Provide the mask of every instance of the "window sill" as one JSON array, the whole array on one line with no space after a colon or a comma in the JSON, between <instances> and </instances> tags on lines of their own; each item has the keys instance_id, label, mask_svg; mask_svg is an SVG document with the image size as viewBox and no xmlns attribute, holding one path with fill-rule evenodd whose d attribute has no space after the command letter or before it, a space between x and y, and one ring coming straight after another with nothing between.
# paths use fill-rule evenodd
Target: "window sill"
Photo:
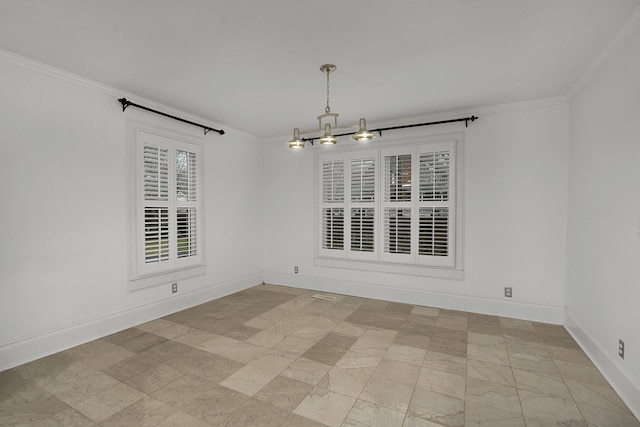
<instances>
[{"instance_id":1,"label":"window sill","mask_svg":"<svg viewBox=\"0 0 640 427\"><path fill-rule=\"evenodd\" d=\"M427 266L422 266L407 264L397 264L368 261L349 260L321 257L314 259L314 266L347 269L386 273L438 278L452 280L464 280L464 270L453 268L442 268Z\"/></svg>"},{"instance_id":2,"label":"window sill","mask_svg":"<svg viewBox=\"0 0 640 427\"><path fill-rule=\"evenodd\" d=\"M128 285L128 291L130 292L142 289L166 284L189 278L206 274L206 265L199 265L197 266L189 267L177 270L173 270L150 275L142 276L130 279Z\"/></svg>"}]
</instances>

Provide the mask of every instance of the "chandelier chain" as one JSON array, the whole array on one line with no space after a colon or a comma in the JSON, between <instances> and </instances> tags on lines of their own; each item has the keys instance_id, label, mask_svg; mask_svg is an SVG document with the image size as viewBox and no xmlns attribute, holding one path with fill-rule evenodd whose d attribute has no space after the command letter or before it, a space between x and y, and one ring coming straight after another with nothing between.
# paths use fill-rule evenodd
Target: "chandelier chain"
<instances>
[{"instance_id":1,"label":"chandelier chain","mask_svg":"<svg viewBox=\"0 0 640 427\"><path fill-rule=\"evenodd\" d=\"M329 78L330 70L328 67L326 71L327 79L327 88L326 92L327 98L327 102L325 110L325 113L330 113L330 107L329 103L330 99L330 85L329 81L330 77Z\"/></svg>"}]
</instances>

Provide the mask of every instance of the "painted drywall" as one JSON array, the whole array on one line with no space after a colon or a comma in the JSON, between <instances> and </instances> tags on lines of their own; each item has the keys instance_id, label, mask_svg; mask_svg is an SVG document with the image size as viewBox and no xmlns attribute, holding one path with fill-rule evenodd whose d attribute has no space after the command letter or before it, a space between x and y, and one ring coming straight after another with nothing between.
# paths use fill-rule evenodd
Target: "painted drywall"
<instances>
[{"instance_id":1,"label":"painted drywall","mask_svg":"<svg viewBox=\"0 0 640 427\"><path fill-rule=\"evenodd\" d=\"M636 415L640 414L640 312L637 305L640 300L640 131L638 127L640 116L640 19L636 20L626 36L610 51L597 69L571 98L571 128L568 221L568 257L567 312L569 329L580 339L584 348L630 405L634 402ZM625 341L625 359L618 357L618 339Z\"/></svg>"},{"instance_id":2,"label":"painted drywall","mask_svg":"<svg viewBox=\"0 0 640 427\"><path fill-rule=\"evenodd\" d=\"M456 280L321 266L314 262L314 150L324 149L316 145L297 152L288 149L284 140L267 144L264 151L264 240L266 244L264 255L265 281L317 289L487 313L499 314L558 323L563 323L566 250L566 222L569 110L566 102L559 101L490 110L486 109L477 121L465 129L464 123L389 132L371 144L382 145L391 139L450 132L464 132L463 203L464 216L463 279ZM505 299L504 286L513 286L513 298ZM293 274L297 264L300 273Z\"/></svg>"},{"instance_id":3,"label":"painted drywall","mask_svg":"<svg viewBox=\"0 0 640 427\"><path fill-rule=\"evenodd\" d=\"M0 58L0 80L3 88L0 100L0 280L0 370L140 322L261 282L261 240L262 173L261 146L255 139L229 128L223 137L211 132L204 139L205 240L206 274L178 282L179 294L171 295L169 283L129 293L127 275L128 249L127 220L127 121L133 119L202 138L203 130L130 107L124 114L116 98L127 94L3 52Z\"/></svg>"}]
</instances>

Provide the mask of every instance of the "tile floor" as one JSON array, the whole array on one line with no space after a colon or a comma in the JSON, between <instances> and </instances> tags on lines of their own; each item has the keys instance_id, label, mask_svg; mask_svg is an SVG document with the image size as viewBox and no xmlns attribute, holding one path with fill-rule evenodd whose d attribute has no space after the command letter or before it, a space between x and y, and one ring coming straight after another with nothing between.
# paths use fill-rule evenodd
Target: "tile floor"
<instances>
[{"instance_id":1,"label":"tile floor","mask_svg":"<svg viewBox=\"0 0 640 427\"><path fill-rule=\"evenodd\" d=\"M77 426L346 426L640 426L640 424L563 327L528 321L338 295L336 301L314 299L309 291L271 285L262 285L138 326L0 373L0 425Z\"/></svg>"}]
</instances>

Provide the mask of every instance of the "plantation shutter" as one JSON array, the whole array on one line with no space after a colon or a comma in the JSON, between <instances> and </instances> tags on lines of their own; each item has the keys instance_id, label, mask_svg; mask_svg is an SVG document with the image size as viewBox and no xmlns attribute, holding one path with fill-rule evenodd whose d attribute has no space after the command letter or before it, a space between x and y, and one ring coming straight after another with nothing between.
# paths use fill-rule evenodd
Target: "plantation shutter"
<instances>
[{"instance_id":1,"label":"plantation shutter","mask_svg":"<svg viewBox=\"0 0 640 427\"><path fill-rule=\"evenodd\" d=\"M199 214L201 206L199 176L199 146L146 132L139 132L139 165L140 201L138 217L142 219L139 224L140 250L138 265L138 275L154 274L201 263Z\"/></svg>"},{"instance_id":2,"label":"plantation shutter","mask_svg":"<svg viewBox=\"0 0 640 427\"><path fill-rule=\"evenodd\" d=\"M382 150L384 162L384 189L383 212L383 247L382 260L389 261L410 263L414 262L412 247L413 232L412 228L413 206L413 157L411 148L402 147Z\"/></svg>"},{"instance_id":3,"label":"plantation shutter","mask_svg":"<svg viewBox=\"0 0 640 427\"><path fill-rule=\"evenodd\" d=\"M322 161L321 174L322 198L322 212L321 233L322 249L330 251L344 251L345 227L345 220L344 216L345 204L345 160L336 158L330 158Z\"/></svg>"},{"instance_id":4,"label":"plantation shutter","mask_svg":"<svg viewBox=\"0 0 640 427\"><path fill-rule=\"evenodd\" d=\"M454 258L452 250L453 246L454 229L452 220L454 212L455 188L454 182L455 177L453 157L454 149L453 141L419 146L419 198L418 257L419 263L440 266L453 266Z\"/></svg>"}]
</instances>

